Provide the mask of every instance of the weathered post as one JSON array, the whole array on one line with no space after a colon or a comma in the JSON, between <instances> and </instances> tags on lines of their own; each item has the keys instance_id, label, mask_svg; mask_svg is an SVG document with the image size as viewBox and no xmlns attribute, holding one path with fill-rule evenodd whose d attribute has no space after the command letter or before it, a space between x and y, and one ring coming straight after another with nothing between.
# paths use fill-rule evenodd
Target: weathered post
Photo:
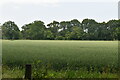
<instances>
[{"instance_id":1,"label":"weathered post","mask_svg":"<svg viewBox=\"0 0 120 80\"><path fill-rule=\"evenodd\" d=\"M25 79L31 80L32 68L30 64L26 64L25 69Z\"/></svg>"}]
</instances>

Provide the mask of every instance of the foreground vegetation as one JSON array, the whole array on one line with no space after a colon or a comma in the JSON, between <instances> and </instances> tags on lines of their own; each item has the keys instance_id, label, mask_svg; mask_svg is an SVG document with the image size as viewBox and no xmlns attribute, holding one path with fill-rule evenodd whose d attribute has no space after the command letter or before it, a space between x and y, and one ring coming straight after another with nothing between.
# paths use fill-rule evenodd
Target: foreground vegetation
<instances>
[{"instance_id":1,"label":"foreground vegetation","mask_svg":"<svg viewBox=\"0 0 120 80\"><path fill-rule=\"evenodd\" d=\"M81 68L78 70L63 70L57 71L49 69L46 73L45 69L43 69L39 68L36 72L36 69L33 70L32 75L33 78L118 78L118 74L116 73L105 72L101 73L96 70L94 71L90 70L92 71L87 71L87 69L85 68ZM3 67L3 76L2 74L3 78L24 78L25 72L24 74L25 70L23 69L21 69L18 67L11 68Z\"/></svg>"},{"instance_id":2,"label":"foreground vegetation","mask_svg":"<svg viewBox=\"0 0 120 80\"><path fill-rule=\"evenodd\" d=\"M24 73L24 68L25 64L32 64L33 68L33 73L32 73L34 77L50 77L54 78L66 77L70 77L74 78L75 77L88 78L92 77L96 78L105 77L113 78L117 77L117 71L118 51L118 42L116 41L60 41L36 40L35 41L31 40L3 40L3 55L2 53L3 59L3 77L22 77ZM18 76L13 74L15 74L18 73Z\"/></svg>"}]
</instances>

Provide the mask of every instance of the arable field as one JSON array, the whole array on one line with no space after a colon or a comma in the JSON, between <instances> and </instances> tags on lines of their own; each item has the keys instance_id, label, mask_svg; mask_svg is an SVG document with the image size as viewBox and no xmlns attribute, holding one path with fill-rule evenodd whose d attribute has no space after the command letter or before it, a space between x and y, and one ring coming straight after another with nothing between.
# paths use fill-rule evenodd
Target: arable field
<instances>
[{"instance_id":1,"label":"arable field","mask_svg":"<svg viewBox=\"0 0 120 80\"><path fill-rule=\"evenodd\" d=\"M39 74L39 73L35 71L43 72L41 71L47 68L48 74L44 77L50 76L59 78L66 77L65 75L67 75L67 77L70 77L70 75L72 79L74 77L83 78L87 78L91 77L96 78L107 77L111 77L113 78L117 76L116 70L117 72L118 53L118 41L66 41L62 40L64 41L37 40L3 40L2 43L3 43L2 50L3 73L3 77L20 77L23 76L24 72L24 68L25 64L32 64L33 67L41 70L34 70L33 76L37 76L34 74ZM18 72L18 75L16 76L13 74L17 74Z\"/></svg>"}]
</instances>

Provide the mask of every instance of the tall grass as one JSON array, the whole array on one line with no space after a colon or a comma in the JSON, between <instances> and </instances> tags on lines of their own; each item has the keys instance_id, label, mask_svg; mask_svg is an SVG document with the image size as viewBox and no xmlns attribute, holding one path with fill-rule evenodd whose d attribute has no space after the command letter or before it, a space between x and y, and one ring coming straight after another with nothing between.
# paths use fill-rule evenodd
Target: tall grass
<instances>
[{"instance_id":1,"label":"tall grass","mask_svg":"<svg viewBox=\"0 0 120 80\"><path fill-rule=\"evenodd\" d=\"M22 67L26 64L33 64L37 61L40 61L39 65L44 66L49 66L49 69L58 70L58 71L63 70L65 70L69 68L71 70L78 70L81 68L86 67L88 71L92 68L97 68L101 70L105 67L107 67L111 68L111 70L117 69L118 57L118 42L116 41L58 41L40 40L14 40L12 41L8 40L4 40L2 41L3 45L2 48L3 52L2 57L3 55L3 65L6 65L10 67L15 67L19 66Z\"/></svg>"}]
</instances>

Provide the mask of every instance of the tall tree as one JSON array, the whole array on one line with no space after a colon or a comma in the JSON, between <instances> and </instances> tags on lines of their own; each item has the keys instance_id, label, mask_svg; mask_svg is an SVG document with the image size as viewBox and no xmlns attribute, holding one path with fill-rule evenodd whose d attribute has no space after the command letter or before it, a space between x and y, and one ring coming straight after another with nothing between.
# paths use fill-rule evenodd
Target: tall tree
<instances>
[{"instance_id":1,"label":"tall tree","mask_svg":"<svg viewBox=\"0 0 120 80\"><path fill-rule=\"evenodd\" d=\"M11 21L8 21L6 22L1 26L2 30L2 38L5 39L19 39L20 34L19 36L20 31L18 27L15 23Z\"/></svg>"},{"instance_id":2,"label":"tall tree","mask_svg":"<svg viewBox=\"0 0 120 80\"><path fill-rule=\"evenodd\" d=\"M120 20L111 20L107 22L106 25L106 26L109 30L110 35L111 39L112 40L118 39L117 38L117 34L116 36L117 31L116 33L116 28L120 27Z\"/></svg>"},{"instance_id":3,"label":"tall tree","mask_svg":"<svg viewBox=\"0 0 120 80\"><path fill-rule=\"evenodd\" d=\"M24 39L28 39L37 40L45 39L44 34L44 32L46 28L44 24L44 22L40 21L34 21L33 23L27 24L22 27L22 34Z\"/></svg>"},{"instance_id":4,"label":"tall tree","mask_svg":"<svg viewBox=\"0 0 120 80\"><path fill-rule=\"evenodd\" d=\"M66 32L70 30L70 22L68 21L61 21L60 23L60 27L61 31L59 33L60 38L64 37L62 38L64 38L66 33ZM62 36L62 37L61 37L61 36Z\"/></svg>"},{"instance_id":5,"label":"tall tree","mask_svg":"<svg viewBox=\"0 0 120 80\"><path fill-rule=\"evenodd\" d=\"M92 39L92 40L97 38L97 36L98 24L95 20L91 19L84 19L82 22L82 29L88 34L86 35L90 35L86 38L90 40Z\"/></svg>"},{"instance_id":6,"label":"tall tree","mask_svg":"<svg viewBox=\"0 0 120 80\"><path fill-rule=\"evenodd\" d=\"M53 33L54 37L55 38L58 34L59 28L60 30L59 22L55 21L51 22L51 23L47 25L51 32Z\"/></svg>"}]
</instances>

